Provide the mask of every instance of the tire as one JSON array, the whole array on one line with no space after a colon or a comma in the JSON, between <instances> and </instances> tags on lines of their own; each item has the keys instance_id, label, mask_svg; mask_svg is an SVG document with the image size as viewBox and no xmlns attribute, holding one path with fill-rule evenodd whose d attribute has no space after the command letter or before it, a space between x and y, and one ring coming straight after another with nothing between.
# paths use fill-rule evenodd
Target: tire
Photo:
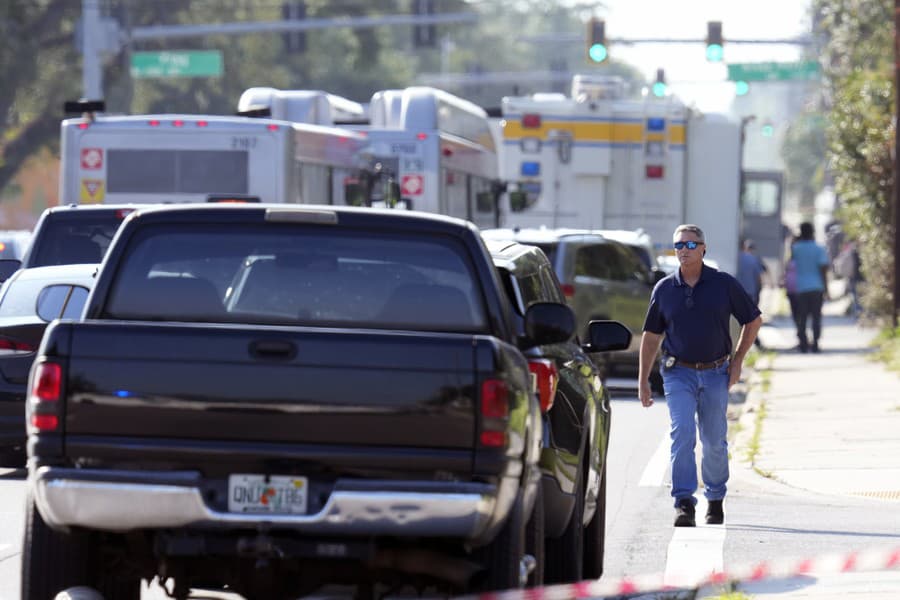
<instances>
[{"instance_id":1,"label":"tire","mask_svg":"<svg viewBox=\"0 0 900 600\"><path fill-rule=\"evenodd\" d=\"M34 503L33 497L29 491L26 496L25 525L21 566L21 600L50 600L61 590L78 585L90 585L89 569L90 549L87 536L82 533L63 533L52 530L43 520Z\"/></svg>"},{"instance_id":2,"label":"tire","mask_svg":"<svg viewBox=\"0 0 900 600\"><path fill-rule=\"evenodd\" d=\"M584 532L584 554L583 575L584 579L598 579L602 576L603 572L605 541L606 511L606 466L604 462L597 500L597 506L593 518Z\"/></svg>"},{"instance_id":3,"label":"tire","mask_svg":"<svg viewBox=\"0 0 900 600\"><path fill-rule=\"evenodd\" d=\"M582 580L583 568L583 533L584 529L582 524L584 508L584 475L583 466L578 469L575 485L575 505L569 522L564 532L559 538L547 540L545 552L545 582L550 584L559 583L570 583Z\"/></svg>"},{"instance_id":4,"label":"tire","mask_svg":"<svg viewBox=\"0 0 900 600\"><path fill-rule=\"evenodd\" d=\"M525 524L523 495L519 492L506 521L493 541L481 551L481 562L484 568L484 573L479 586L480 591L496 591L521 588L520 575L521 563L525 550Z\"/></svg>"},{"instance_id":5,"label":"tire","mask_svg":"<svg viewBox=\"0 0 900 600\"><path fill-rule=\"evenodd\" d=\"M537 486L536 496L532 514L526 526L525 541L525 553L535 557L535 567L529 576L527 586L532 587L542 586L544 582L545 558L544 504L543 497L543 485L540 481Z\"/></svg>"}]
</instances>

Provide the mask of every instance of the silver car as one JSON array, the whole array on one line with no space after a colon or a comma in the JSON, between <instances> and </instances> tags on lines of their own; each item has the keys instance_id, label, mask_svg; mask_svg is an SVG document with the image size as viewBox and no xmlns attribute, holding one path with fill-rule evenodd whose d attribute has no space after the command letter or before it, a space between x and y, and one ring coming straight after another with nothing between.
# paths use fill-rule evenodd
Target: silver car
<instances>
[{"instance_id":1,"label":"silver car","mask_svg":"<svg viewBox=\"0 0 900 600\"><path fill-rule=\"evenodd\" d=\"M582 337L586 334L587 323L591 320L616 320L626 325L632 333L632 342L627 351L613 353L606 357L610 375L637 375L641 333L652 289L659 277L650 271L632 250L621 243L594 232L570 229L540 229L497 229L485 230L481 233L485 239L511 240L521 243L540 247L548 257L555 270L564 294L575 313ZM653 381L654 387L660 386L654 369Z\"/></svg>"}]
</instances>

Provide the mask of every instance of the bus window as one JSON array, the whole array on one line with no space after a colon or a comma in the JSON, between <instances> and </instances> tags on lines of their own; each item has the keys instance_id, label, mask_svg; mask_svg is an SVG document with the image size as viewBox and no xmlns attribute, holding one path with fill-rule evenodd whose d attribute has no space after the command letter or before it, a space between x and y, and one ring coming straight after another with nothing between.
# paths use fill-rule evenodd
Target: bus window
<instances>
[{"instance_id":1,"label":"bus window","mask_svg":"<svg viewBox=\"0 0 900 600\"><path fill-rule=\"evenodd\" d=\"M248 157L246 151L196 150L109 149L107 153L107 192L112 193L227 193L246 194L248 190Z\"/></svg>"}]
</instances>

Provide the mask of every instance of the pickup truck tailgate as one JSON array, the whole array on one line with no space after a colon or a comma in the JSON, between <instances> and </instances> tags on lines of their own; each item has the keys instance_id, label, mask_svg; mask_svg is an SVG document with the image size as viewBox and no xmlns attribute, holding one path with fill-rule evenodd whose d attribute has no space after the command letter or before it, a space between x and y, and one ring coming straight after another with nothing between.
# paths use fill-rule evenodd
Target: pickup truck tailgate
<instances>
[{"instance_id":1,"label":"pickup truck tailgate","mask_svg":"<svg viewBox=\"0 0 900 600\"><path fill-rule=\"evenodd\" d=\"M180 438L186 440L220 440L471 449L475 438L475 346L472 334L454 334L235 325L84 322L73 326L67 380L65 427L68 435L152 437Z\"/></svg>"}]
</instances>

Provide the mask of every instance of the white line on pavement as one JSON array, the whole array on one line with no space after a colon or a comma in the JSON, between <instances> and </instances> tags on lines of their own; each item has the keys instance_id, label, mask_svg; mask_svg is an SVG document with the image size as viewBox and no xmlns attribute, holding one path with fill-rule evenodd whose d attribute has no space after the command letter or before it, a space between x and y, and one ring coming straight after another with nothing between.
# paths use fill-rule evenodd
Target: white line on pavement
<instances>
[{"instance_id":1,"label":"white line on pavement","mask_svg":"<svg viewBox=\"0 0 900 600\"><path fill-rule=\"evenodd\" d=\"M690 586L716 572L724 572L723 550L726 533L726 526L700 525L696 527L675 527L668 549L664 583L675 587ZM705 505L697 504L698 521L705 513Z\"/></svg>"},{"instance_id":2,"label":"white line on pavement","mask_svg":"<svg viewBox=\"0 0 900 600\"><path fill-rule=\"evenodd\" d=\"M642 487L655 487L662 486L665 482L665 477L670 464L670 446L671 442L668 433L666 433L656 450L645 467L638 485Z\"/></svg>"}]
</instances>

